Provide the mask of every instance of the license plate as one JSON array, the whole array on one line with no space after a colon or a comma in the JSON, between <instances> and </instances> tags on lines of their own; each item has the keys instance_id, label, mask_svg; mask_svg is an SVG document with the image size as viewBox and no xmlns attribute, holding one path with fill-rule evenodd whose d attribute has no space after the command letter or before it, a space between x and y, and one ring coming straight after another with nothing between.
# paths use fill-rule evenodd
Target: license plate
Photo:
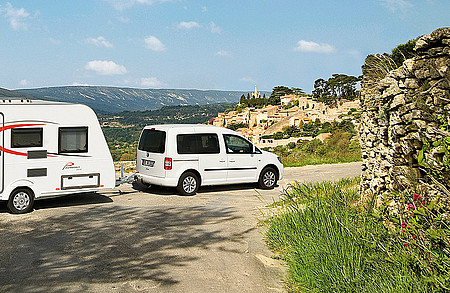
<instances>
[{"instance_id":1,"label":"license plate","mask_svg":"<svg viewBox=\"0 0 450 293\"><path fill-rule=\"evenodd\" d=\"M142 159L142 164L143 166L152 167L154 166L155 161L151 160Z\"/></svg>"}]
</instances>

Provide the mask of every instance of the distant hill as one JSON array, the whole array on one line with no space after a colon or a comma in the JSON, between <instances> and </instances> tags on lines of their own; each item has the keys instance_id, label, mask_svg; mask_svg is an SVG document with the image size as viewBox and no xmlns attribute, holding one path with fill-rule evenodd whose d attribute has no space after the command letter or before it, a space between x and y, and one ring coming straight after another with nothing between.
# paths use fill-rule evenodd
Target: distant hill
<instances>
[{"instance_id":1,"label":"distant hill","mask_svg":"<svg viewBox=\"0 0 450 293\"><path fill-rule=\"evenodd\" d=\"M60 101L85 104L89 106L99 113L115 113L125 111L139 111L159 109L164 106L191 105L201 105L223 103L238 103L242 94L247 94L247 92L235 91L203 90L179 89L149 89L121 88L97 86L65 86L63 87L54 87L30 89L21 89L20 93L26 94L42 100Z\"/></svg>"},{"instance_id":2,"label":"distant hill","mask_svg":"<svg viewBox=\"0 0 450 293\"><path fill-rule=\"evenodd\" d=\"M24 97L26 96L22 93L18 91L13 91L2 88L0 88L0 98L9 97Z\"/></svg>"}]
</instances>

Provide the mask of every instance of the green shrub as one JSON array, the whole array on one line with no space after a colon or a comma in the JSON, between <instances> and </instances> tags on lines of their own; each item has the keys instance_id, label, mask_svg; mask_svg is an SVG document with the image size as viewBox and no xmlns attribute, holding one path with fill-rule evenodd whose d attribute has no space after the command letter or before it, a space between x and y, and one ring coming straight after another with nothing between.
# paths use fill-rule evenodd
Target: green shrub
<instances>
[{"instance_id":1,"label":"green shrub","mask_svg":"<svg viewBox=\"0 0 450 293\"><path fill-rule=\"evenodd\" d=\"M376 220L363 208L358 208L358 179L345 179L335 183L326 182L318 184L309 184L295 185L282 202L275 206L282 211L275 212L276 216L268 220L267 241L269 246L281 255L282 259L286 261L289 267L288 283L290 291L299 292L429 292L436 288L430 287L424 278L415 274L411 267L404 263L392 261L385 247L385 240L389 238L388 231L382 223Z\"/></svg>"}]
</instances>

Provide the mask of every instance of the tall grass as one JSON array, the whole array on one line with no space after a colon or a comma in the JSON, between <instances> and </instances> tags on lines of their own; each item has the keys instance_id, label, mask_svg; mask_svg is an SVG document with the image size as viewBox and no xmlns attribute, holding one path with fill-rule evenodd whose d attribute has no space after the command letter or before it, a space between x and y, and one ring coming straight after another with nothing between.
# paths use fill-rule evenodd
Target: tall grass
<instances>
[{"instance_id":1,"label":"tall grass","mask_svg":"<svg viewBox=\"0 0 450 293\"><path fill-rule=\"evenodd\" d=\"M303 153L297 152L299 153L294 153L288 156L281 157L284 167L299 167L309 165L329 164L354 162L361 161L361 153L348 152L346 153L330 153L323 155Z\"/></svg>"},{"instance_id":2,"label":"tall grass","mask_svg":"<svg viewBox=\"0 0 450 293\"><path fill-rule=\"evenodd\" d=\"M317 139L307 142L300 142L296 144L292 143L286 146L281 146L275 147L272 151L276 153L281 159L285 167L295 167L309 165L336 163L343 163L359 161L361 160L361 153L358 140L352 138L352 134L338 130L323 142Z\"/></svg>"},{"instance_id":3,"label":"tall grass","mask_svg":"<svg viewBox=\"0 0 450 293\"><path fill-rule=\"evenodd\" d=\"M272 249L278 252L287 263L289 267L288 285L291 291L300 292L427 292L427 288L418 280L414 276L408 268L389 262L379 242L372 241L373 235L382 236L385 231L383 226L372 221L366 216L366 211L358 209L355 203L359 199L358 188L359 179L345 179L335 183L328 182L316 184L297 185L282 203L282 212L268 221L267 242Z\"/></svg>"}]
</instances>

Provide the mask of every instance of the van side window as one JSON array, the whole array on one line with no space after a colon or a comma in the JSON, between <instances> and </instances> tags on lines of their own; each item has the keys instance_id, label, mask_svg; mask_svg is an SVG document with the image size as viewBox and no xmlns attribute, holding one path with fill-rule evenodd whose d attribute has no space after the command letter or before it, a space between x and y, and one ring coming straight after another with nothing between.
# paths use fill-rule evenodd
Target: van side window
<instances>
[{"instance_id":1,"label":"van side window","mask_svg":"<svg viewBox=\"0 0 450 293\"><path fill-rule=\"evenodd\" d=\"M227 151L227 153L240 153L251 154L253 151L253 146L250 142L243 138L238 136L226 134L223 134Z\"/></svg>"},{"instance_id":2,"label":"van side window","mask_svg":"<svg viewBox=\"0 0 450 293\"><path fill-rule=\"evenodd\" d=\"M152 129L144 129L141 135L141 136L138 147L139 150L154 153L164 153L165 151L166 137L166 132Z\"/></svg>"},{"instance_id":3,"label":"van side window","mask_svg":"<svg viewBox=\"0 0 450 293\"><path fill-rule=\"evenodd\" d=\"M177 150L178 154L211 154L220 153L218 138L217 134L181 134L177 136Z\"/></svg>"},{"instance_id":4,"label":"van side window","mask_svg":"<svg viewBox=\"0 0 450 293\"><path fill-rule=\"evenodd\" d=\"M60 127L59 130L59 138L58 153L79 153L88 152L88 127Z\"/></svg>"},{"instance_id":5,"label":"van side window","mask_svg":"<svg viewBox=\"0 0 450 293\"><path fill-rule=\"evenodd\" d=\"M16 128L11 130L11 147L14 148L37 147L43 147L43 128Z\"/></svg>"}]
</instances>

